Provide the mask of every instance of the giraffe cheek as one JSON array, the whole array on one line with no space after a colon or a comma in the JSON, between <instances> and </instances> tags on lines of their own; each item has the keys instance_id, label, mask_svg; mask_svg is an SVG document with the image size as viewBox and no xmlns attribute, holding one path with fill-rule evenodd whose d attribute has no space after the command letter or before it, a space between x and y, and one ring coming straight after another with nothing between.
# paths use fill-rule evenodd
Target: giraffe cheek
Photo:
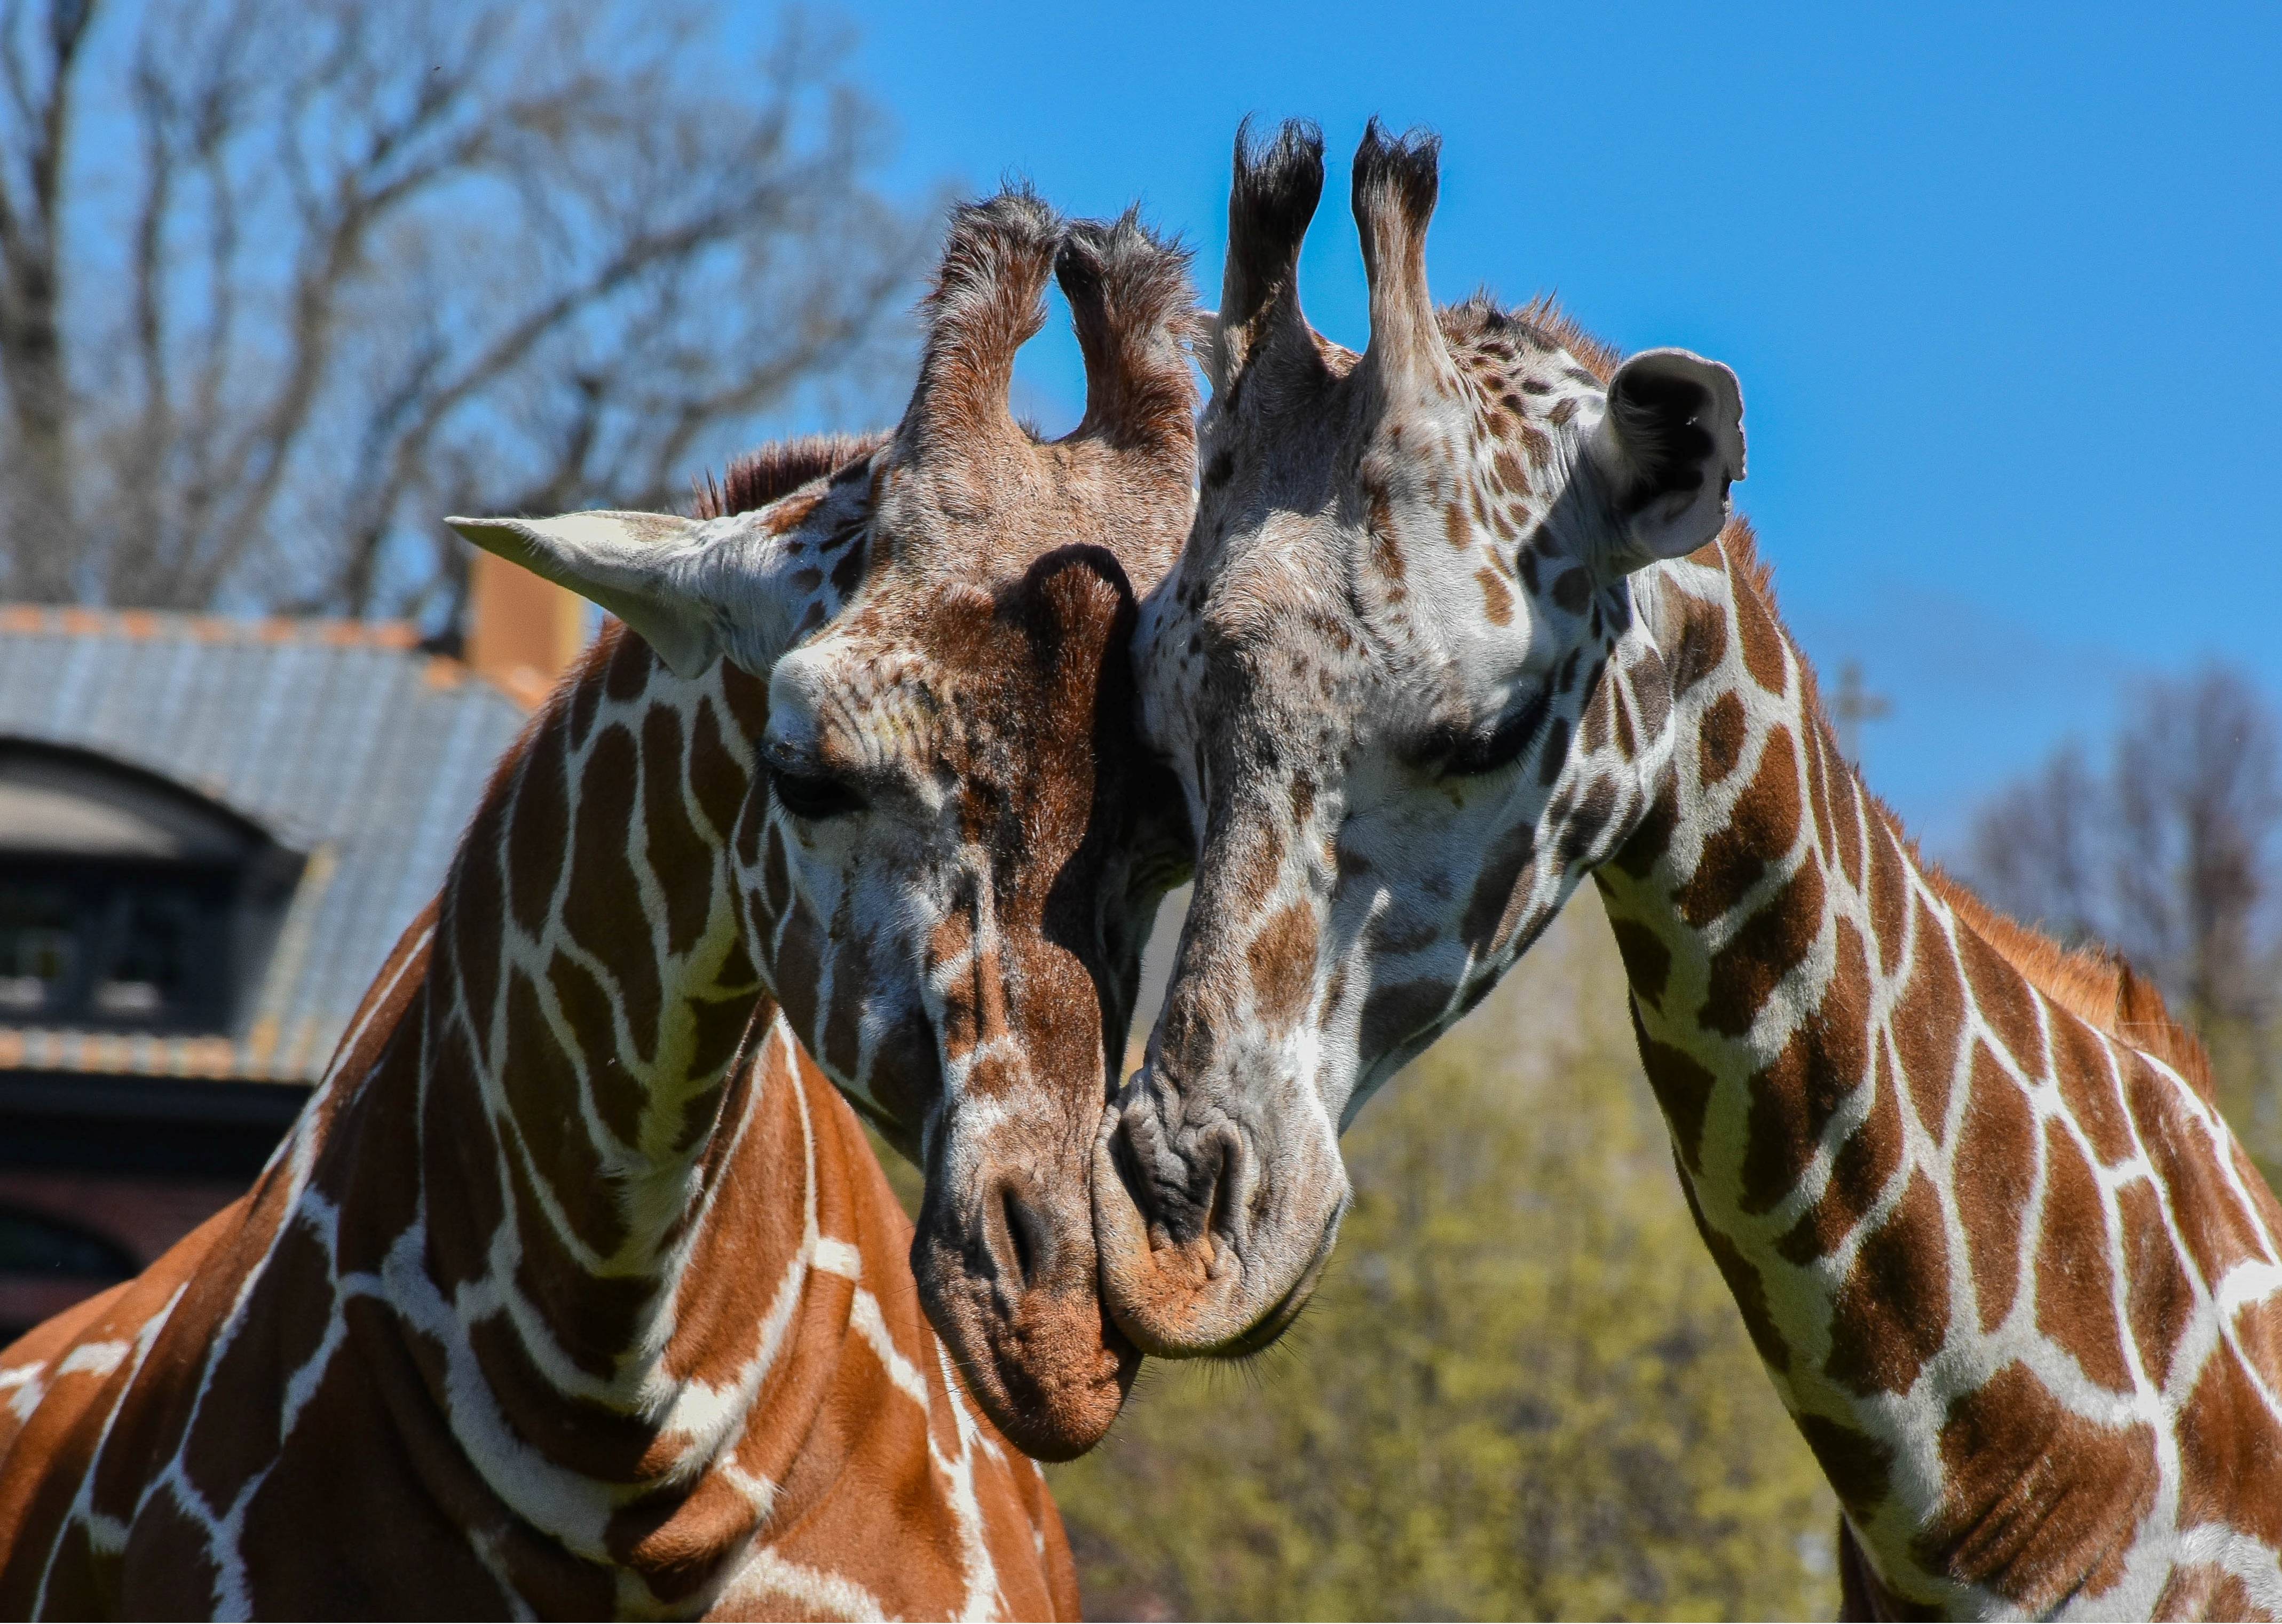
<instances>
[{"instance_id":1,"label":"giraffe cheek","mask_svg":"<svg viewBox=\"0 0 2282 1624\"><path fill-rule=\"evenodd\" d=\"M780 827L772 820L768 827L765 842L765 861L761 864L760 916L772 918L781 914L789 899L790 883L788 861Z\"/></svg>"},{"instance_id":2,"label":"giraffe cheek","mask_svg":"<svg viewBox=\"0 0 2282 1624\"><path fill-rule=\"evenodd\" d=\"M1445 1017L1455 989L1448 983L1430 978L1398 982L1374 987L1363 1003L1359 1040L1360 1055L1366 1067L1395 1052Z\"/></svg>"},{"instance_id":3,"label":"giraffe cheek","mask_svg":"<svg viewBox=\"0 0 2282 1624\"><path fill-rule=\"evenodd\" d=\"M943 1068L934 1030L922 1010L912 1007L897 1018L876 1024L880 1033L873 1042L865 1078L866 1093L883 1116L896 1128L900 1148L919 1164L920 1129L943 1094Z\"/></svg>"},{"instance_id":4,"label":"giraffe cheek","mask_svg":"<svg viewBox=\"0 0 2282 1624\"><path fill-rule=\"evenodd\" d=\"M1510 940L1526 893L1523 883L1533 874L1536 848L1534 831L1526 823L1512 826L1497 839L1480 870L1460 922L1460 936L1479 958L1492 957Z\"/></svg>"},{"instance_id":5,"label":"giraffe cheek","mask_svg":"<svg viewBox=\"0 0 2282 1624\"><path fill-rule=\"evenodd\" d=\"M804 1045L813 1045L816 1038L817 994L820 978L822 932L804 901L796 901L783 920L771 963L772 986L792 1028Z\"/></svg>"},{"instance_id":6,"label":"giraffe cheek","mask_svg":"<svg viewBox=\"0 0 2282 1624\"><path fill-rule=\"evenodd\" d=\"M1318 955L1319 937L1313 909L1306 902L1292 902L1274 915L1246 949L1256 1017L1272 1030L1287 1030L1303 1016L1310 1003Z\"/></svg>"},{"instance_id":7,"label":"giraffe cheek","mask_svg":"<svg viewBox=\"0 0 2282 1624\"><path fill-rule=\"evenodd\" d=\"M823 1012L823 1025L813 1051L830 1077L837 1080L853 1080L861 1072L861 1028L865 991L873 982L869 937L858 933L841 945L833 973L830 1006Z\"/></svg>"}]
</instances>

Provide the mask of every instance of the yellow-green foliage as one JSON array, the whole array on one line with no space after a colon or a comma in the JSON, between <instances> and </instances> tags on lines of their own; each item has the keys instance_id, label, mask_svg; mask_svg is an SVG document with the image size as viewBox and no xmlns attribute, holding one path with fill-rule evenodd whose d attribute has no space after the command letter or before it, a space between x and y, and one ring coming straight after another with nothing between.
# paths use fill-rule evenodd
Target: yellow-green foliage
<instances>
[{"instance_id":1,"label":"yellow-green foliage","mask_svg":"<svg viewBox=\"0 0 2282 1624\"><path fill-rule=\"evenodd\" d=\"M2278 1001L2263 1022L2196 1009L2189 1003L2184 1011L2202 1039L2210 1059L2214 1087L2226 1119L2270 1187L2282 1192L2282 1001Z\"/></svg>"},{"instance_id":2,"label":"yellow-green foliage","mask_svg":"<svg viewBox=\"0 0 2282 1624\"><path fill-rule=\"evenodd\" d=\"M1836 1508L1761 1370L1679 1195L1665 1133L1632 1049L1622 979L1596 905L1573 909L1493 999L1374 1101L1344 1143L1357 1193L1329 1280L1285 1342L1243 1369L1153 1363L1110 1442L1049 1476L1078 1551L1093 1616L1340 1617L1829 1616L1837 1603L1831 1558Z\"/></svg>"}]
</instances>

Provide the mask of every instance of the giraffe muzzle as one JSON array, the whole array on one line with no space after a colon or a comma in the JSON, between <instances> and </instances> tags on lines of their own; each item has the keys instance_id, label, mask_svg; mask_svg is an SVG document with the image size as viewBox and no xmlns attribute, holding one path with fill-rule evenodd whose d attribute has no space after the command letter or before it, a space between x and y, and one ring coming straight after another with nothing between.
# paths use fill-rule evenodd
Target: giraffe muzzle
<instances>
[{"instance_id":1,"label":"giraffe muzzle","mask_svg":"<svg viewBox=\"0 0 2282 1624\"><path fill-rule=\"evenodd\" d=\"M1046 1460L1067 1459L1092 1447L1114 1423L1139 1365L1140 1353L1107 1318L1101 1303L1090 1205L1081 1179L1048 1180L1030 1160L1008 1156L980 1170L971 1203L960 1206L931 1198L921 1213L912 1258L925 1310L954 1353L970 1392L1002 1432L1028 1454Z\"/></svg>"},{"instance_id":2,"label":"giraffe muzzle","mask_svg":"<svg viewBox=\"0 0 2282 1624\"><path fill-rule=\"evenodd\" d=\"M1091 1185L1102 1299L1111 1319L1143 1353L1165 1357L1241 1357L1272 1344L1304 1309L1332 1251L1349 1189L1334 1140L1322 1146L1308 1134L1266 1146L1235 1118L1193 1107L1145 1072L1136 1078L1106 1117L1095 1149Z\"/></svg>"}]
</instances>

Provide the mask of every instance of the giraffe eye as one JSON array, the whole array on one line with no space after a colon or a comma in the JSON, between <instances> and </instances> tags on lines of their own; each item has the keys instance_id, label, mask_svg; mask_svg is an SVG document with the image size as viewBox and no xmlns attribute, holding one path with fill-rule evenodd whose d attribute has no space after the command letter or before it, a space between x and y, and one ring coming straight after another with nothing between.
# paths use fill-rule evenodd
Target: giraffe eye
<instances>
[{"instance_id":1,"label":"giraffe eye","mask_svg":"<svg viewBox=\"0 0 2282 1624\"><path fill-rule=\"evenodd\" d=\"M796 817L811 821L826 820L862 809L865 803L856 791L840 780L827 775L810 775L789 772L772 767L769 773L771 786L779 804Z\"/></svg>"}]
</instances>

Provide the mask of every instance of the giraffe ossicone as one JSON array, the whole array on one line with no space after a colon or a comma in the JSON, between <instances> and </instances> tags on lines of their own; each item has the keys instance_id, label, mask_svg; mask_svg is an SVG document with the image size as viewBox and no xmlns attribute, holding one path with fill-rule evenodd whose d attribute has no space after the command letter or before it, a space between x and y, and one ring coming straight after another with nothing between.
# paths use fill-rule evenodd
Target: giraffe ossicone
<instances>
[{"instance_id":1,"label":"giraffe ossicone","mask_svg":"<svg viewBox=\"0 0 2282 1624\"><path fill-rule=\"evenodd\" d=\"M968 1408L968 1393L1018 1445L1054 1456L1091 1445L1117 1412L1137 1356L1101 1316L1086 1176L1156 901L1186 859L1177 796L1137 745L1129 646L1135 603L1176 551L1192 503L1186 256L1127 220L1069 226L1021 191L954 213L914 402L894 434L770 447L701 501L704 514L469 522L480 539L589 591L640 630L609 628L500 764L432 906L396 947L303 1118L255 1187L137 1279L48 1324L0 1355L0 1613L1073 1616L1067 1548L1037 1472ZM1012 352L1042 321L1044 278L1059 265L1090 365L1088 419L1063 441L1036 444L1005 414ZM842 1097L924 1159L928 1194L914 1238Z\"/></svg>"},{"instance_id":2,"label":"giraffe ossicone","mask_svg":"<svg viewBox=\"0 0 2282 1624\"><path fill-rule=\"evenodd\" d=\"M2282 1211L2211 1102L2200 1049L2125 965L2062 950L1999 916L1927 863L1836 750L1807 664L1781 627L1748 527L1728 514L1727 487L1745 472L1741 392L1727 368L1680 351L1618 358L1547 305L1432 304L1423 250L1440 176L1437 142L1366 133L1352 174L1372 324L1360 357L1314 333L1297 300L1298 249L1323 185L1320 136L1292 124L1266 144L1238 136L1226 275L1190 543L1141 615L1143 730L1181 777L1199 840L1194 898L1145 1063L1105 1118L1094 1184L1106 1301L1147 1352L1213 1355L1259 1346L1297 1316L1331 1247L1348 1191L1336 1139L1368 1095L1477 1002L1588 876L1603 898L1626 964L1644 1065L1670 1126L1681 1186L1776 1387L1840 1496L1849 1610L2213 1616L2282 1612Z\"/></svg>"}]
</instances>

